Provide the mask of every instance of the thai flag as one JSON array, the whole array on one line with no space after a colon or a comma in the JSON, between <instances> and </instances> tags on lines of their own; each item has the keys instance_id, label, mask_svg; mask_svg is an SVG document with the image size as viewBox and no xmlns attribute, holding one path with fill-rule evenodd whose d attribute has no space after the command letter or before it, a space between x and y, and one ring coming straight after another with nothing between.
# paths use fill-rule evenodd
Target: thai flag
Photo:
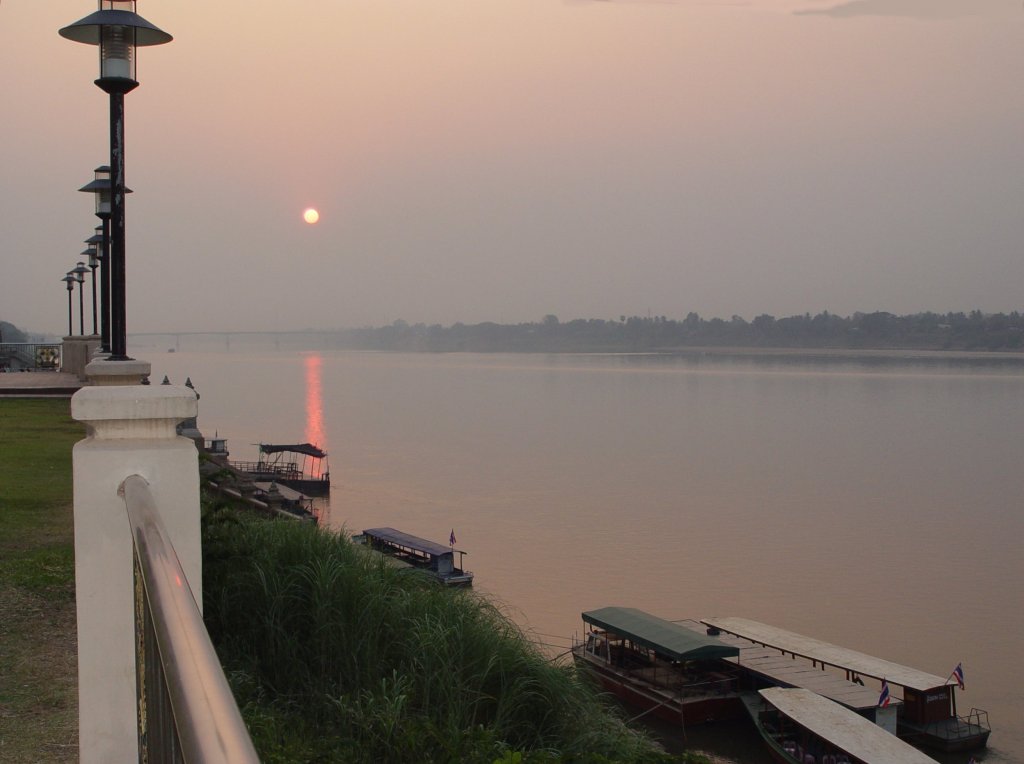
<instances>
[{"instance_id":1,"label":"thai flag","mask_svg":"<svg viewBox=\"0 0 1024 764\"><path fill-rule=\"evenodd\" d=\"M952 675L957 681L960 690L964 690L965 687L964 682L964 673L962 668L962 664L958 663L954 670Z\"/></svg>"},{"instance_id":2,"label":"thai flag","mask_svg":"<svg viewBox=\"0 0 1024 764\"><path fill-rule=\"evenodd\" d=\"M452 529L449 540L452 547L457 543L455 533L454 535L454 530Z\"/></svg>"},{"instance_id":3,"label":"thai flag","mask_svg":"<svg viewBox=\"0 0 1024 764\"><path fill-rule=\"evenodd\" d=\"M888 706L890 703L890 691L886 680L883 679L880 695L878 701L878 706L883 708Z\"/></svg>"}]
</instances>

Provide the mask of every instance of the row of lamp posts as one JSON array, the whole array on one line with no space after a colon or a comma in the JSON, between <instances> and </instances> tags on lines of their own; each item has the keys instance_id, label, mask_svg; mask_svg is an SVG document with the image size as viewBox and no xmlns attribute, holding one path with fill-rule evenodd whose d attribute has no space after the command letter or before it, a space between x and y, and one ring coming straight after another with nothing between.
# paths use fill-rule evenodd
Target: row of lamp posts
<instances>
[{"instance_id":1,"label":"row of lamp posts","mask_svg":"<svg viewBox=\"0 0 1024 764\"><path fill-rule=\"evenodd\" d=\"M75 282L79 284L79 331L84 335L84 299L82 293L84 274L92 269L93 334L97 334L96 267L100 267L100 326L102 350L113 361L128 361L126 340L125 253L125 194L131 191L125 187L124 146L124 95L140 85L136 79L136 47L169 43L173 37L136 14L136 0L100 0L97 11L59 30L61 36L74 41L99 46L100 76L94 83L110 96L110 164L95 169L95 179L79 190L94 193L96 202L96 216L103 222L86 242L90 246L81 254L89 256L88 268L82 261L64 277L69 299L68 334L72 334L72 293Z\"/></svg>"}]
</instances>

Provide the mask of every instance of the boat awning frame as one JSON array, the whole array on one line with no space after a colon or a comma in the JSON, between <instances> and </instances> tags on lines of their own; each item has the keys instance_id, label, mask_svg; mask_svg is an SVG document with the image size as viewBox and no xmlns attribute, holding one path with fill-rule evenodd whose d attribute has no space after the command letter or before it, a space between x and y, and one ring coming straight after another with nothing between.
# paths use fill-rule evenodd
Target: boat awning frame
<instances>
[{"instance_id":1,"label":"boat awning frame","mask_svg":"<svg viewBox=\"0 0 1024 764\"><path fill-rule=\"evenodd\" d=\"M634 608L612 606L582 613L583 621L653 650L658 654L673 660L703 660L725 658L739 655L739 649L725 644L713 637L702 635L679 625Z\"/></svg>"},{"instance_id":2,"label":"boat awning frame","mask_svg":"<svg viewBox=\"0 0 1024 764\"><path fill-rule=\"evenodd\" d=\"M951 677L947 679L882 659L756 621L734 617L701 618L703 624L756 643L799 657L889 683L921 692L956 685L956 680Z\"/></svg>"}]
</instances>

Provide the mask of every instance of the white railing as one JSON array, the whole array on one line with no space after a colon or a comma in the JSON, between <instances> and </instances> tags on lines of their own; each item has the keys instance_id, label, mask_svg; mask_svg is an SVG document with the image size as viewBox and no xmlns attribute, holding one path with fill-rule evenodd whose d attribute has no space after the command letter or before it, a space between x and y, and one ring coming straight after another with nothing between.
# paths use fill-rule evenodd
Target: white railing
<instances>
[{"instance_id":1,"label":"white railing","mask_svg":"<svg viewBox=\"0 0 1024 764\"><path fill-rule=\"evenodd\" d=\"M199 413L195 391L185 387L138 384L152 370L148 363L130 360L91 362L90 383L71 397L71 416L86 425L88 436L73 448L76 601L78 626L79 760L82 764L137 761L160 762L249 762L257 759L202 622L202 590L198 458L194 442L175 433L176 424Z\"/></svg>"},{"instance_id":2,"label":"white railing","mask_svg":"<svg viewBox=\"0 0 1024 764\"><path fill-rule=\"evenodd\" d=\"M123 482L120 491L124 498L134 542L136 667L140 760L200 762L231 764L259 761L213 647L184 572L166 532L146 479L134 474Z\"/></svg>"},{"instance_id":3,"label":"white railing","mask_svg":"<svg viewBox=\"0 0 1024 764\"><path fill-rule=\"evenodd\" d=\"M24 343L0 342L0 369L11 371L32 370L43 370L54 371L60 368L61 362L61 343Z\"/></svg>"}]
</instances>

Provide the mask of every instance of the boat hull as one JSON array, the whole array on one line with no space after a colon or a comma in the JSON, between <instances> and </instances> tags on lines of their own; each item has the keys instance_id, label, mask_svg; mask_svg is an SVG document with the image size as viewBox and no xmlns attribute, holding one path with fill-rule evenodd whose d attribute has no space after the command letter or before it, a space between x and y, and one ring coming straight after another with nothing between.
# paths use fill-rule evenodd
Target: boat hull
<instances>
[{"instance_id":1,"label":"boat hull","mask_svg":"<svg viewBox=\"0 0 1024 764\"><path fill-rule=\"evenodd\" d=\"M908 742L920 748L925 748L945 752L960 752L976 750L986 747L990 733L990 729L980 728L975 733L946 736L929 732L927 728L923 728L900 722L898 736Z\"/></svg>"},{"instance_id":2,"label":"boat hull","mask_svg":"<svg viewBox=\"0 0 1024 764\"><path fill-rule=\"evenodd\" d=\"M325 497L330 495L330 480L281 477L281 473L250 471L246 473L255 481L262 482L274 482L309 496L316 497Z\"/></svg>"},{"instance_id":3,"label":"boat hull","mask_svg":"<svg viewBox=\"0 0 1024 764\"><path fill-rule=\"evenodd\" d=\"M683 728L720 721L739 719L743 714L743 706L736 693L726 693L722 695L676 698L670 690L662 690L646 683L639 683L614 669L600 664L574 652L574 661L593 675L604 689L625 704L641 712L669 723Z\"/></svg>"}]
</instances>

